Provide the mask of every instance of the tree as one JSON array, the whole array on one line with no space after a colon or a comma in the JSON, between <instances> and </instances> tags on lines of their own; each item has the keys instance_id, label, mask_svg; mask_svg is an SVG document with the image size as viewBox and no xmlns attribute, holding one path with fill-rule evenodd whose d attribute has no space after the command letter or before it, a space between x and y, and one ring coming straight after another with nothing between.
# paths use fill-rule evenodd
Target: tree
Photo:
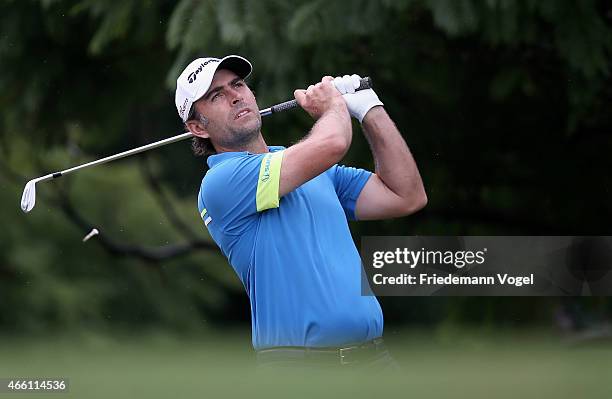
<instances>
[{"instance_id":1,"label":"tree","mask_svg":"<svg viewBox=\"0 0 612 399\"><path fill-rule=\"evenodd\" d=\"M313 1L155 1L131 0L120 2L43 0L26 2L6 1L0 5L0 160L1 203L10 211L0 241L4 244L0 265L0 291L11 293L0 314L14 315L15 304L31 311L19 324L26 329L40 319L55 323L72 323L106 313L130 322L175 322L199 319L193 315L227 314L243 290L195 216L195 192L204 171L201 161L190 157L188 146L179 144L40 187L40 201L34 213L24 216L16 209L23 185L30 178L176 134L182 129L173 107L174 78L194 56L240 53L252 61L256 69L250 81L262 106L288 99L294 88L319 80L323 74L361 73L373 76L377 91L404 134L420 166L430 199L427 210L409 219L352 225L355 237L368 234L606 234L610 205L609 150L612 36L609 6L603 1L558 2L489 0L390 0L333 2ZM269 143L289 145L307 133L312 121L297 111L264 120L264 133ZM356 139L345 163L372 168L366 140ZM94 226L103 234L86 246L74 244ZM27 282L35 282L41 299L23 300ZM139 317L130 313L128 303L138 303ZM167 296L165 302L155 299L160 291ZM53 303L66 312L52 313ZM88 270L83 258L96 267ZM91 296L92 287L104 287Z\"/></svg>"}]
</instances>

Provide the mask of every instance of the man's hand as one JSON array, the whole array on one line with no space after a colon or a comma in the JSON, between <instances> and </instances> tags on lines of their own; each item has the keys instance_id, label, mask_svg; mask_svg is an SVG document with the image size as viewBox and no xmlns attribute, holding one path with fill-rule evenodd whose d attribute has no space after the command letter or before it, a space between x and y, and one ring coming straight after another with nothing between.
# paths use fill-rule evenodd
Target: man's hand
<instances>
[{"instance_id":1,"label":"man's hand","mask_svg":"<svg viewBox=\"0 0 612 399\"><path fill-rule=\"evenodd\" d=\"M336 77L332 82L345 100L350 114L362 123L365 116L371 108L383 105L373 89L361 90L357 92L354 90L359 87L361 76L354 74L350 76L345 74L343 77Z\"/></svg>"},{"instance_id":2,"label":"man's hand","mask_svg":"<svg viewBox=\"0 0 612 399\"><path fill-rule=\"evenodd\" d=\"M311 115L316 121L325 113L332 110L338 110L342 112L346 107L345 100L344 102L339 91L335 89L333 83L332 85L333 78L329 76L324 76L320 82L314 85L310 85L307 90L295 90L294 95L299 105Z\"/></svg>"}]
</instances>

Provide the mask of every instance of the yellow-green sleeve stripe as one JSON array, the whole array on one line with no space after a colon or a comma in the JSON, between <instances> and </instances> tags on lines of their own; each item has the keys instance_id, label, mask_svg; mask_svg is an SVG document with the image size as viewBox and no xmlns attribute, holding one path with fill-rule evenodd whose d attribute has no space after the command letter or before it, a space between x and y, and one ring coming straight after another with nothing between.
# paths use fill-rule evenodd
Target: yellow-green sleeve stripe
<instances>
[{"instance_id":1,"label":"yellow-green sleeve stripe","mask_svg":"<svg viewBox=\"0 0 612 399\"><path fill-rule=\"evenodd\" d=\"M206 208L204 208L201 213L201 217L204 218L204 216L205 216L207 212Z\"/></svg>"},{"instance_id":2,"label":"yellow-green sleeve stripe","mask_svg":"<svg viewBox=\"0 0 612 399\"><path fill-rule=\"evenodd\" d=\"M261 164L257 188L256 199L257 211L260 212L267 209L276 208L279 206L279 190L280 174L283 152L284 151L276 151L278 152L269 153L264 156Z\"/></svg>"}]
</instances>

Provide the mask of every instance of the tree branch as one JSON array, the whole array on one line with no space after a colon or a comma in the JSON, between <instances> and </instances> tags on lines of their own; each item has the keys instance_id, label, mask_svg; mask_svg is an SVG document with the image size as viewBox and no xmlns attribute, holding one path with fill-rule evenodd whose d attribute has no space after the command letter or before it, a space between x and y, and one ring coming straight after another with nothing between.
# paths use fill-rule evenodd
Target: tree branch
<instances>
[{"instance_id":1,"label":"tree branch","mask_svg":"<svg viewBox=\"0 0 612 399\"><path fill-rule=\"evenodd\" d=\"M116 257L131 257L140 259L150 263L154 263L190 254L193 250L201 250L216 251L217 247L214 243L199 239L191 240L185 243L179 244L168 245L157 247L147 247L135 245L127 245L111 239L106 233L100 232L96 240L107 252ZM60 200L59 205L67 218L74 224L84 230L89 231L95 227L93 224L88 221L78 212L69 199L65 192L58 190Z\"/></svg>"}]
</instances>

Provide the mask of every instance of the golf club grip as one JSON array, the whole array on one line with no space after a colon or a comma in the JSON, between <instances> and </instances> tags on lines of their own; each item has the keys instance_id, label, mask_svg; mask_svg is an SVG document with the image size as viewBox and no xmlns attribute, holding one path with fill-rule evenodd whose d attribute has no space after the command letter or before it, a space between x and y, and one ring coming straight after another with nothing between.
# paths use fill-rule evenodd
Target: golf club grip
<instances>
[{"instance_id":1,"label":"golf club grip","mask_svg":"<svg viewBox=\"0 0 612 399\"><path fill-rule=\"evenodd\" d=\"M288 101L272 106L270 109L271 113L275 113L280 112L297 107L299 105L295 99ZM369 77L361 78L359 87L355 90L358 91L372 88L372 79Z\"/></svg>"}]
</instances>

